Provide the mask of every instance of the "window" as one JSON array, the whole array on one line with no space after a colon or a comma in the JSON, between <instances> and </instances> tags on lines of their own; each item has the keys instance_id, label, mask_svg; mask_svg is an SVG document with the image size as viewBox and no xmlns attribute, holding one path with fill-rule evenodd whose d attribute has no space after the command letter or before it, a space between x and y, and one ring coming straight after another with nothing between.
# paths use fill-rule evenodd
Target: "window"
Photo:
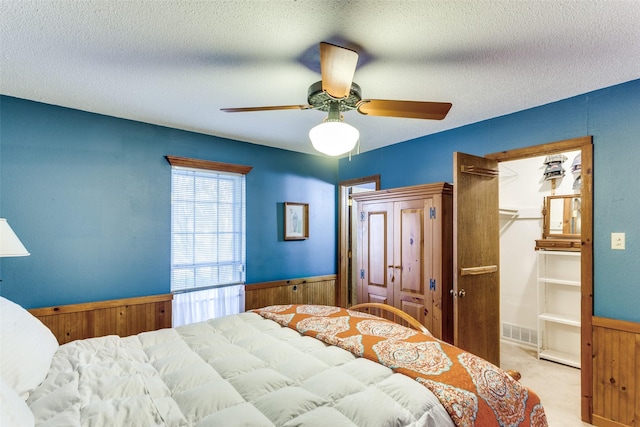
<instances>
[{"instance_id":1,"label":"window","mask_svg":"<svg viewBox=\"0 0 640 427\"><path fill-rule=\"evenodd\" d=\"M245 251L245 175L251 168L212 162L166 156L172 166L171 209L171 290L174 294L174 326L241 311L244 307ZM228 301L232 296L242 301L241 308L227 312L229 306L234 307L238 305ZM238 286L238 290L222 289L233 285ZM195 290L207 290L207 292L191 292ZM227 307L222 313L220 307Z\"/></svg>"}]
</instances>

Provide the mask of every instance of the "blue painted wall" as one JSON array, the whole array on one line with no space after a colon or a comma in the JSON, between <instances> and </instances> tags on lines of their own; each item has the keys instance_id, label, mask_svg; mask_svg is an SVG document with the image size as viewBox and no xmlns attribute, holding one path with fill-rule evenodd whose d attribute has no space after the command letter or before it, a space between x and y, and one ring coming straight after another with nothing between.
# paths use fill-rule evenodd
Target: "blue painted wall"
<instances>
[{"instance_id":1,"label":"blue painted wall","mask_svg":"<svg viewBox=\"0 0 640 427\"><path fill-rule=\"evenodd\" d=\"M6 218L32 255L20 258L0 258L0 294L28 308L166 293L170 292L170 166L164 158L166 154L254 166L247 178L247 283L336 273L336 200L337 160L276 149L74 110L3 96L0 100L0 217ZM283 201L310 203L310 239L305 241L282 241Z\"/></svg>"},{"instance_id":2,"label":"blue painted wall","mask_svg":"<svg viewBox=\"0 0 640 427\"><path fill-rule=\"evenodd\" d=\"M339 181L375 174L381 174L381 188L389 188L438 181L452 182L453 152L458 151L480 155L589 135L593 135L594 151L594 312L596 316L640 322L640 203L640 174L637 162L640 158L640 79L535 108L383 148L346 159L341 159L339 165ZM617 251L610 249L610 232L626 232L626 251Z\"/></svg>"},{"instance_id":3,"label":"blue painted wall","mask_svg":"<svg viewBox=\"0 0 640 427\"><path fill-rule=\"evenodd\" d=\"M594 143L594 303L597 316L640 322L640 218L640 189L636 160L640 158L640 79L528 110L398 144L337 161L318 156L305 155L5 97L0 98L0 216L8 220L32 254L29 258L0 258L1 294L30 308L35 307L169 292L169 213L170 170L163 156L169 154L255 166L247 178L248 283L336 273L336 182L380 173L382 188L452 180L452 152L459 151L480 155L592 134ZM310 237L309 241L282 242L282 205L283 201L310 202ZM610 232L626 232L626 251L610 249Z\"/></svg>"}]
</instances>

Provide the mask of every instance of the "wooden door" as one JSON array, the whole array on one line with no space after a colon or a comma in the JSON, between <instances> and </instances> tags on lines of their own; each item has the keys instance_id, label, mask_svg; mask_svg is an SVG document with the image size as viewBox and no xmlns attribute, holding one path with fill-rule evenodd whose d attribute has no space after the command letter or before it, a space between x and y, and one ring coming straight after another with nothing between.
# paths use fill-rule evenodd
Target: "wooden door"
<instances>
[{"instance_id":1,"label":"wooden door","mask_svg":"<svg viewBox=\"0 0 640 427\"><path fill-rule=\"evenodd\" d=\"M395 306L415 318L430 330L432 329L430 318L427 314L431 307L427 307L425 288L425 282L432 269L432 221L425 222L425 214L428 214L428 209L433 206L433 199L419 199L417 200L399 201L394 204L394 250L393 281Z\"/></svg>"},{"instance_id":2,"label":"wooden door","mask_svg":"<svg viewBox=\"0 0 640 427\"><path fill-rule=\"evenodd\" d=\"M499 271L498 168L496 160L455 152L454 157L454 340L455 345L479 356L498 366L500 362L499 285Z\"/></svg>"},{"instance_id":3,"label":"wooden door","mask_svg":"<svg viewBox=\"0 0 640 427\"><path fill-rule=\"evenodd\" d=\"M366 203L362 206L359 229L362 249L358 256L358 292L357 299L358 303L370 302L383 303L394 306L393 289L393 284L391 280L393 276L393 203Z\"/></svg>"}]
</instances>

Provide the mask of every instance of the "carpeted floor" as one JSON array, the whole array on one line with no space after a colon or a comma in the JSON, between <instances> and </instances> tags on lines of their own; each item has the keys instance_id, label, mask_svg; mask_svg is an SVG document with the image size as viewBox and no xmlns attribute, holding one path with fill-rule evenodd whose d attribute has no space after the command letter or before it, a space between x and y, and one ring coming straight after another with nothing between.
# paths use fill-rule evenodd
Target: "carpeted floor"
<instances>
[{"instance_id":1,"label":"carpeted floor","mask_svg":"<svg viewBox=\"0 0 640 427\"><path fill-rule=\"evenodd\" d=\"M501 341L501 368L518 370L522 376L520 382L537 393L544 407L550 427L582 427L591 425L580 421L580 370L560 364L543 360L538 360L535 348L528 348L507 342Z\"/></svg>"}]
</instances>

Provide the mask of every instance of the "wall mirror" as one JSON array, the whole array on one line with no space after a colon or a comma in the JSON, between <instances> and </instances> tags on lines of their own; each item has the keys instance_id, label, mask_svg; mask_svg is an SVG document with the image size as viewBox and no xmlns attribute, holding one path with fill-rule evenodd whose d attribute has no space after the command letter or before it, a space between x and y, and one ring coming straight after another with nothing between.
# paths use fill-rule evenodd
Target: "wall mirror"
<instances>
[{"instance_id":1,"label":"wall mirror","mask_svg":"<svg viewBox=\"0 0 640 427\"><path fill-rule=\"evenodd\" d=\"M581 199L579 195L557 195L555 196L549 196L544 198L543 216L543 231L541 240L536 240L536 249L557 250L580 250L581 224L581 215L580 211Z\"/></svg>"},{"instance_id":2,"label":"wall mirror","mask_svg":"<svg viewBox=\"0 0 640 427\"><path fill-rule=\"evenodd\" d=\"M558 237L579 238L581 226L580 219L580 196L576 195L561 195L559 196L550 196L545 198L545 211L543 211L544 225L543 237Z\"/></svg>"}]
</instances>

